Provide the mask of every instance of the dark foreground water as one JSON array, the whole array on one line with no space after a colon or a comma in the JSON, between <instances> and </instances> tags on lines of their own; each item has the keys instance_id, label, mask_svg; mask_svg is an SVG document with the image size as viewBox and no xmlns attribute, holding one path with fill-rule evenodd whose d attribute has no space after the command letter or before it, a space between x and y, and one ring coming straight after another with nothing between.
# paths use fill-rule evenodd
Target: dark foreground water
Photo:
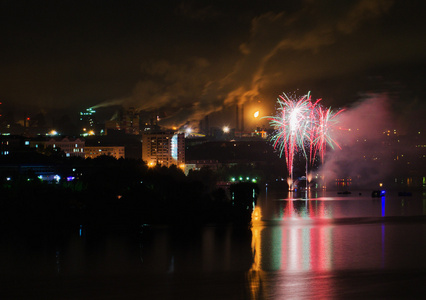
<instances>
[{"instance_id":1,"label":"dark foreground water","mask_svg":"<svg viewBox=\"0 0 426 300\"><path fill-rule=\"evenodd\" d=\"M252 226L207 226L202 228L141 226L135 230L124 228L54 228L34 225L23 229L3 228L0 232L0 299L362 299L421 299L426 293L426 196L421 193L408 197L401 197L394 193L381 198L372 198L369 192L339 195L335 192L313 193L305 201L306 195L289 195L285 192L273 193L263 190L254 214Z\"/></svg>"}]
</instances>

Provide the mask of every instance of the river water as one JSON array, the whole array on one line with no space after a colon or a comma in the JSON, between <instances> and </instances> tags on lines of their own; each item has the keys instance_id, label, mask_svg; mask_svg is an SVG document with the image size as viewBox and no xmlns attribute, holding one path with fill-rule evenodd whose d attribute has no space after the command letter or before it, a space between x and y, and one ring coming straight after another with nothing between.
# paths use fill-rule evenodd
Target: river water
<instances>
[{"instance_id":1,"label":"river water","mask_svg":"<svg viewBox=\"0 0 426 300\"><path fill-rule=\"evenodd\" d=\"M289 194L285 191L272 192L264 188L254 210L252 226L206 226L198 228L141 225L136 231L117 227L107 229L79 227L64 229L33 225L25 229L11 230L4 228L1 232L0 255L0 299L360 299L417 299L426 292L426 194L420 193L402 197L389 192L385 197L371 198L371 192L354 192L347 196L334 192L312 192L309 196Z\"/></svg>"}]
</instances>

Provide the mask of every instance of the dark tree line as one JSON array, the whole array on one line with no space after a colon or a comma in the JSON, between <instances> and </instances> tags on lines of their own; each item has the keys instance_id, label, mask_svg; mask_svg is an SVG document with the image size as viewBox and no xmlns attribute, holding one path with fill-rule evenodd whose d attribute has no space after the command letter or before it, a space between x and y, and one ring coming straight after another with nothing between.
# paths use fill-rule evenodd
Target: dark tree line
<instances>
[{"instance_id":1,"label":"dark tree line","mask_svg":"<svg viewBox=\"0 0 426 300\"><path fill-rule=\"evenodd\" d=\"M158 166L150 168L142 161L126 159L117 159L106 156L90 159L66 158L55 156L48 157L32 153L30 157L22 158L16 157L2 158L0 166L0 192L2 196L0 200L0 218L2 223L26 224L31 223L92 224L142 224L146 223L187 224L198 224L239 221L235 218L240 218L241 212L237 213L227 191L216 188L217 174L208 169L192 171L186 177L183 171L174 165L170 167ZM61 178L58 182L41 180L31 168L23 173L22 164L50 166ZM66 178L73 176L72 180Z\"/></svg>"}]
</instances>

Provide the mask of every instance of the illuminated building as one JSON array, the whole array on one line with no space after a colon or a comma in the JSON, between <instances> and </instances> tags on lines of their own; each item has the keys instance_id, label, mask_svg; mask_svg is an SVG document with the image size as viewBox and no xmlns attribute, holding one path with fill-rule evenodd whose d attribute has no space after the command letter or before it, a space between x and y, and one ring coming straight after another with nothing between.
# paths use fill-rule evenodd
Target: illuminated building
<instances>
[{"instance_id":1,"label":"illuminated building","mask_svg":"<svg viewBox=\"0 0 426 300\"><path fill-rule=\"evenodd\" d=\"M123 146L91 146L83 148L85 153L85 158L95 158L99 156L104 155L111 156L117 159L124 158L125 158L125 147Z\"/></svg>"},{"instance_id":2,"label":"illuminated building","mask_svg":"<svg viewBox=\"0 0 426 300\"><path fill-rule=\"evenodd\" d=\"M90 108L89 108L85 110L87 111L80 112L80 121L84 122L84 126L86 127L93 128L95 124L94 114L97 112L94 109Z\"/></svg>"},{"instance_id":3,"label":"illuminated building","mask_svg":"<svg viewBox=\"0 0 426 300\"><path fill-rule=\"evenodd\" d=\"M35 146L37 149L39 146L39 144L45 147L45 148L50 147L54 149L59 149L65 153L66 157L74 156L81 157L85 157L84 149L85 145L85 141L79 138L63 137L65 138L59 137L53 137L48 140L43 142L38 142Z\"/></svg>"},{"instance_id":4,"label":"illuminated building","mask_svg":"<svg viewBox=\"0 0 426 300\"><path fill-rule=\"evenodd\" d=\"M183 133L179 134L171 131L158 131L156 132L146 132L142 134L142 159L147 162L148 166L154 166L158 164L165 166L177 165L179 167L184 167L185 163L185 141Z\"/></svg>"},{"instance_id":5,"label":"illuminated building","mask_svg":"<svg viewBox=\"0 0 426 300\"><path fill-rule=\"evenodd\" d=\"M24 149L29 147L29 143L30 143L29 139L22 137L24 136L10 135L0 135L0 155L9 155L13 153L20 152Z\"/></svg>"},{"instance_id":6,"label":"illuminated building","mask_svg":"<svg viewBox=\"0 0 426 300\"><path fill-rule=\"evenodd\" d=\"M101 136L88 136L85 140L85 150L89 147L96 149L99 153L99 149L105 149L106 153L102 153L107 155L107 152L112 150L106 150L113 148L122 147L124 150L123 158L129 159L142 160L142 148L141 137L137 135L129 134L125 134L121 131L112 131L107 134L109 135ZM86 153L90 151L85 151ZM115 155L112 156L116 157Z\"/></svg>"}]
</instances>

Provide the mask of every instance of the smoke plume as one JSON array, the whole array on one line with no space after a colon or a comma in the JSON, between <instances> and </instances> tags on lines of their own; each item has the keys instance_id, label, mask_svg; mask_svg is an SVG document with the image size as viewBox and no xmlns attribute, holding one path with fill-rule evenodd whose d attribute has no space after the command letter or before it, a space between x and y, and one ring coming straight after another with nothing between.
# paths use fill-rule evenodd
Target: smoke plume
<instances>
[{"instance_id":1,"label":"smoke plume","mask_svg":"<svg viewBox=\"0 0 426 300\"><path fill-rule=\"evenodd\" d=\"M277 91L276 87L283 88L283 84L299 88L300 83L326 76L338 76L343 72L359 69L359 63L339 63L347 58L349 49L331 48L340 38L353 34L367 22L385 15L392 6L392 2L385 0L371 1L361 0L345 5L337 5L331 12L325 4L308 1L295 10L270 11L251 16L242 27L229 26L226 33L220 36L220 41L208 41L215 46L204 50L204 45L196 45L193 40L188 46L181 46L177 50L170 46L170 51L180 54L164 56L142 63L140 79L129 96L102 104L103 105L122 103L126 107L131 107L149 112L160 112L167 117L161 119L160 125L178 127L189 122L197 123L204 117L210 114L238 104L249 103L256 103L270 99L270 104L282 90ZM196 10L189 3L180 7L178 11L181 17L198 21L200 26L217 18L220 24L228 17L235 22L235 16L228 16L220 11L221 6L215 7L211 6ZM235 28L240 28L238 32L234 32Z\"/></svg>"},{"instance_id":2,"label":"smoke plume","mask_svg":"<svg viewBox=\"0 0 426 300\"><path fill-rule=\"evenodd\" d=\"M361 187L369 188L374 187L378 188L380 182L384 182L389 176L392 171L393 161L393 154L396 152L395 145L389 142L387 134L388 130L393 130L392 118L389 107L389 100L386 95L369 95L361 101L354 105L339 116L339 125L340 129L334 133L335 139L341 144L341 149L335 149L327 154L323 165L319 171L324 176L328 186L333 186L336 178L352 179L352 183Z\"/></svg>"}]
</instances>

